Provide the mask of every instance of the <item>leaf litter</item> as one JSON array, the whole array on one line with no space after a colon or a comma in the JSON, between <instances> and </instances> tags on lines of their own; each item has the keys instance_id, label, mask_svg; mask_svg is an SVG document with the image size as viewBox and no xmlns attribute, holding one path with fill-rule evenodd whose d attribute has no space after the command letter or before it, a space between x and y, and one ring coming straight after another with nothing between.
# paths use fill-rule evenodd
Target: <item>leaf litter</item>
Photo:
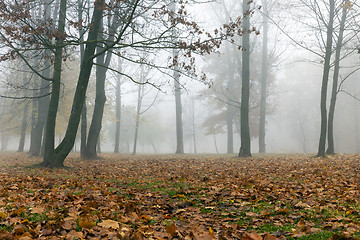
<instances>
[{"instance_id":1,"label":"leaf litter","mask_svg":"<svg viewBox=\"0 0 360 240\"><path fill-rule=\"evenodd\" d=\"M83 161L76 155L69 156L64 164L70 168L62 169L51 169L30 167L42 160L38 158L31 158L24 153L0 154L0 239L193 239L200 240L223 239L258 240L294 239L360 239L360 219L359 192L360 174L359 155L337 155L326 158L315 158L310 155L256 155L252 158L239 158L229 155L142 155L134 156L126 155L104 154L102 160Z\"/></svg>"}]
</instances>

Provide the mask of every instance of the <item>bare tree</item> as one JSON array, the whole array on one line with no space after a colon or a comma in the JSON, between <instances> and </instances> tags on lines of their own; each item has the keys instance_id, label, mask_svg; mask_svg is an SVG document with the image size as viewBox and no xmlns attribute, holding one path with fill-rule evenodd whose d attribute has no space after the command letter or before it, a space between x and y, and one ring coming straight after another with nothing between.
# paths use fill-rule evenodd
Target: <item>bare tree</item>
<instances>
[{"instance_id":1,"label":"bare tree","mask_svg":"<svg viewBox=\"0 0 360 240\"><path fill-rule=\"evenodd\" d=\"M268 8L268 0L262 0L263 14L264 12L263 19L263 30L262 35L263 39L262 52L262 58L261 81L261 85L260 108L260 113L259 134L259 152L261 153L265 153L266 151L265 137L266 113L267 84L268 66L268 17L269 13Z\"/></svg>"},{"instance_id":2,"label":"bare tree","mask_svg":"<svg viewBox=\"0 0 360 240\"><path fill-rule=\"evenodd\" d=\"M244 32L242 36L242 50L243 48L242 57L242 79L241 102L241 108L240 112L241 122L240 129L241 127L241 145L239 153L239 157L247 157L251 156L251 145L249 123L249 115L250 79L250 19L250 4L248 0L243 0L243 13L244 11L243 28Z\"/></svg>"}]
</instances>

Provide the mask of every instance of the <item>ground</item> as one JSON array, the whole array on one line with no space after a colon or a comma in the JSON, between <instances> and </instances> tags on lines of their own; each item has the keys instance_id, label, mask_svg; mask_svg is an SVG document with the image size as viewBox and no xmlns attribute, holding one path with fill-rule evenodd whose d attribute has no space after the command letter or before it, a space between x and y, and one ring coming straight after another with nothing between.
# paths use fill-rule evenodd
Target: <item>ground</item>
<instances>
[{"instance_id":1,"label":"ground","mask_svg":"<svg viewBox=\"0 0 360 240\"><path fill-rule=\"evenodd\" d=\"M101 160L81 161L78 155L72 155L65 161L66 169L50 169L33 167L42 159L32 158L25 154L9 153L0 155L0 239L196 239L201 240L214 239L270 240L281 239L360 239L360 184L360 155L337 155L326 158L315 158L311 155L256 155L251 158L238 158L233 155L117 155L113 154L103 155Z\"/></svg>"}]
</instances>

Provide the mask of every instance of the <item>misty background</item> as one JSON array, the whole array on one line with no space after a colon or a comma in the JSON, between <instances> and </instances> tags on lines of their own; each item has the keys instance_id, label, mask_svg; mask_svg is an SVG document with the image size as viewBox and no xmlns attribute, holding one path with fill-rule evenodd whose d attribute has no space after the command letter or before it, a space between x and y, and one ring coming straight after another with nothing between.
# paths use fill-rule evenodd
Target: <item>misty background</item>
<instances>
[{"instance_id":1,"label":"misty background","mask_svg":"<svg viewBox=\"0 0 360 240\"><path fill-rule=\"evenodd\" d=\"M267 3L269 7L268 14L269 23L268 46L266 134L266 153L313 153L317 151L320 132L320 97L323 63L316 53L322 54L325 50L321 45L323 31L313 32L320 27L314 14L299 7L305 1L292 1L288 3L272 0ZM106 77L106 94L107 98L100 137L100 152L114 152L116 119L115 114L116 80L120 78L121 86L121 112L120 153L133 153L137 116L139 125L136 153L176 153L175 104L173 81L171 77L154 70L148 65L144 66L125 64L121 66L123 72L139 82L150 82L151 84L137 84L108 70ZM184 148L185 153L227 153L226 104L230 101L233 108L233 153L238 152L240 145L240 120L241 68L234 59L239 58L243 52L230 42L224 42L216 52L196 58L197 67L207 75L206 80L201 81L182 75L180 78L182 97ZM340 67L340 84L337 98L334 125L335 152L360 153L360 134L359 123L360 95L359 72L360 62L358 28L355 32L358 6L355 4L348 7L350 12L347 28L347 39ZM251 134L251 152L258 153L260 93L263 21L264 14L261 1L255 1L256 10L250 21L260 34L250 34L251 44L250 128ZM17 151L19 143L22 120L21 113L26 109L30 114L32 110L32 99L21 99L1 98L1 151ZM196 4L189 7L190 14L206 29L220 27L227 19L236 18L241 10L240 1L221 0L216 2ZM63 66L63 82L56 129L56 142L59 143L63 137L71 109L71 104L79 71L79 53L75 51ZM21 62L1 62L1 90L3 96L19 91L12 82L14 78L20 78L24 73L20 69ZM95 97L95 76L93 72L87 93L88 115L90 119ZM29 150L31 125L31 113L29 116L24 150ZM144 53L144 57L154 62L167 60L152 55ZM115 68L122 64L118 58L114 56L110 65ZM76 141L73 151L80 152L80 135ZM229 86L230 76L236 80ZM330 71L330 86L333 72ZM328 97L332 93L329 86ZM337 1L338 7L343 1ZM29 79L34 75L28 73Z\"/></svg>"}]
</instances>

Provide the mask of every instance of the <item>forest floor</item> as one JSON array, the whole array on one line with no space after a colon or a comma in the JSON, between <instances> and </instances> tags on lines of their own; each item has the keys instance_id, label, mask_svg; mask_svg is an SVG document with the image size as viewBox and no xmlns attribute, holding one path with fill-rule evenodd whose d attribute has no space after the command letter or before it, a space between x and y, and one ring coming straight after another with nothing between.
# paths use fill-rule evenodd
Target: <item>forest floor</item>
<instances>
[{"instance_id":1,"label":"forest floor","mask_svg":"<svg viewBox=\"0 0 360 240\"><path fill-rule=\"evenodd\" d=\"M252 158L241 159L231 155L126 155L104 154L101 160L81 161L78 155L71 155L65 162L67 168L57 169L35 168L34 164L39 163L42 159L32 158L25 154L11 153L0 155L0 239L194 239L198 240L225 239L258 240L295 239L360 239L360 155L337 155L326 158L315 158L310 155L256 155Z\"/></svg>"}]
</instances>

